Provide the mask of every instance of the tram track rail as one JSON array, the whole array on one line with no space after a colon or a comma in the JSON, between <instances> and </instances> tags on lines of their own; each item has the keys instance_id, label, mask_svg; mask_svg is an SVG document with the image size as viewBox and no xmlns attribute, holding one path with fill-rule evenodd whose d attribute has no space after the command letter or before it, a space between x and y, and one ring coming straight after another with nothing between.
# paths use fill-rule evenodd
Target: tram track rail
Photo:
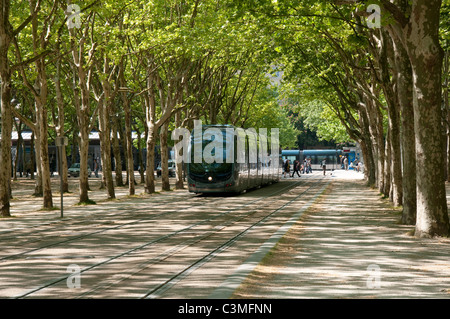
<instances>
[{"instance_id":1,"label":"tram track rail","mask_svg":"<svg viewBox=\"0 0 450 319\"><path fill-rule=\"evenodd\" d=\"M22 256L48 248L54 247L91 236L100 234L108 231L115 230L135 224L145 221L155 220L160 217L178 212L178 210L171 210L166 212L155 214L150 216L146 215L144 218L140 218L123 224L107 227L110 221L104 222L96 225L96 227L103 226L106 228L70 237L63 240L47 244L34 248L29 249L21 252L0 257L0 262L7 260L16 259ZM143 209L141 207L125 211L128 215L119 220L126 220L132 214L134 214L138 211L147 210L147 208ZM271 194L270 196L274 196L279 193L294 187L300 183L299 180L296 184L288 186ZM15 241L15 245L23 245L37 242L41 240L33 240L22 243ZM243 207L248 206L266 197L261 197L244 205ZM126 214L123 212L119 212L119 213L108 216L108 219L112 219L116 216ZM189 208L205 205L205 202L197 203L188 207ZM160 207L169 204L165 202L157 206L152 206L152 208ZM198 201L201 196L195 196L190 198ZM228 210L224 213L230 213L238 208L234 209ZM217 200L216 197L207 202L212 202ZM84 220L79 223L85 224L88 221ZM182 199L177 202L183 202L186 199ZM0 236L0 241L6 240ZM33 233L39 233L37 230ZM228 197L224 197L225 200ZM72 227L73 225L67 225Z\"/></svg>"},{"instance_id":2,"label":"tram track rail","mask_svg":"<svg viewBox=\"0 0 450 319\"><path fill-rule=\"evenodd\" d=\"M88 223L92 223L92 219L90 219L95 217L95 221L106 219L112 219L116 217L130 212L131 211L137 211L138 209L130 210L125 212L121 212L113 214L103 214L88 212L90 214L85 216L69 217L60 218L37 225L26 228L14 229L9 230L0 232L0 240L5 241L18 238L18 236L23 237L30 236L37 233L41 233L43 231L48 230L52 231L56 225L62 225L65 227L76 225L82 225ZM158 207L170 203L172 198L177 198L177 196L167 195L163 197L170 196L166 201L159 201L154 203L158 205L152 207ZM8 237L2 236L10 234L8 233L13 233L13 235ZM82 210L89 210L89 207L83 207ZM174 202L180 202L187 199L185 199L184 198ZM189 199L195 196L185 196ZM93 207L98 207L96 206L90 206Z\"/></svg>"},{"instance_id":3,"label":"tram track rail","mask_svg":"<svg viewBox=\"0 0 450 319\"><path fill-rule=\"evenodd\" d=\"M162 283L156 287L149 290L140 298L145 299L157 298L191 273L204 265L212 259L232 246L246 234L257 226L260 225L275 215L286 207L309 191L319 183L316 182L298 195L297 196L273 211L259 219L220 245L204 256L200 258Z\"/></svg>"},{"instance_id":4,"label":"tram track rail","mask_svg":"<svg viewBox=\"0 0 450 319\"><path fill-rule=\"evenodd\" d=\"M192 239L173 246L170 249L159 254L155 257L135 267L126 274L119 276L119 280L112 280L108 283L99 285L77 296L82 298L95 292L100 291L132 277L146 269L150 266L161 262L181 251L186 248L201 242L225 228L231 225L239 222L255 213L257 207L248 214L244 214L238 218L221 225L220 224L212 228L210 232L206 233L202 231L199 236ZM288 190L296 187L303 181L301 181L277 190L269 195L257 198L237 208L231 209L195 223L171 233L164 235L105 259L82 269L80 273L84 273L108 264L121 258L129 255L149 248L156 244L177 236L181 234L185 234L199 226L207 223L220 217L226 216L232 212L277 195L284 193ZM142 298L148 298L154 296L163 290L166 290L193 271L204 264L218 254L227 249L235 242L241 238L249 231L259 225L307 192L319 182L315 182L295 198L288 200L285 204L259 219L244 230L217 247L205 256L199 259L156 287L149 290ZM70 275L64 275L32 289L24 293L16 295L15 298L22 298L31 297L35 294L41 291L56 285L61 282L67 279ZM140 221L132 221L135 223Z\"/></svg>"},{"instance_id":5,"label":"tram track rail","mask_svg":"<svg viewBox=\"0 0 450 319\"><path fill-rule=\"evenodd\" d=\"M102 230L88 233L82 236L79 236L54 243L36 248L31 250L24 251L19 253L4 257L3 256L3 261L7 261L7 259L14 259L20 257L24 257L28 254L43 249L56 246L60 244L66 243L69 241L75 241L75 240L87 237L90 235L97 234L100 232L106 232L104 231L115 229L129 225L129 223L121 225L112 227ZM198 224L202 224L218 217L222 215L227 214L238 209L255 203L263 199L268 197L275 196L297 186L301 181L294 183L270 193L257 198L245 204L235 208L228 210L210 218L203 220L196 224L192 225L175 233L177 233L188 230ZM121 254L111 257L110 259L103 262L100 264L106 263L112 260L119 258L120 256L128 254L136 250L142 249L144 247L151 244L151 241L145 244L126 251ZM50 283L50 285L65 279L68 276L64 276L64 277ZM144 220L149 218L146 218L133 221L131 223L137 223ZM162 237L171 237L176 234L172 233ZM191 207L204 205L204 203L188 206ZM215 197L210 200L213 201L217 201L217 197ZM160 241L164 238L157 238L156 241ZM198 196L194 198L197 198L201 196ZM166 214L169 212L165 212ZM21 297L20 295L17 297ZM86 271L87 269L83 270Z\"/></svg>"}]
</instances>

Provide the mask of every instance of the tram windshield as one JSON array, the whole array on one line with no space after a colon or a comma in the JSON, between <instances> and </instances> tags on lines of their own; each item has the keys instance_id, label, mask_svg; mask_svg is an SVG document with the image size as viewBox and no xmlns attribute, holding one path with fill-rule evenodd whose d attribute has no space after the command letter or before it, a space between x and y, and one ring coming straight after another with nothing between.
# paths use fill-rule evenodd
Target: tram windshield
<instances>
[{"instance_id":1,"label":"tram windshield","mask_svg":"<svg viewBox=\"0 0 450 319\"><path fill-rule=\"evenodd\" d=\"M193 133L191 136L190 150L191 162L189 165L189 173L192 178L197 180L206 182L226 180L231 177L233 168L234 154L230 154L230 143L233 143L234 134L227 134L226 130L222 128L214 128L216 133L220 132L223 136L218 135L205 134L206 129L202 129L202 138Z\"/></svg>"}]
</instances>

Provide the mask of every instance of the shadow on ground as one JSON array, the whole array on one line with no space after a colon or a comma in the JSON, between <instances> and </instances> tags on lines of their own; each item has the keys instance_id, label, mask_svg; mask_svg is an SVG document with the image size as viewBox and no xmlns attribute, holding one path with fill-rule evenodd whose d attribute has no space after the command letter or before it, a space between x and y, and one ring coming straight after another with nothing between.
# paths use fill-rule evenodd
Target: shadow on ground
<instances>
[{"instance_id":1,"label":"shadow on ground","mask_svg":"<svg viewBox=\"0 0 450 319\"><path fill-rule=\"evenodd\" d=\"M365 187L363 181L335 181L329 187L326 192L313 207L309 209L234 294L233 298L450 298L450 238L418 239L410 235L414 227L399 224L401 213L400 209L392 207L388 201L382 199L375 190Z\"/></svg>"}]
</instances>

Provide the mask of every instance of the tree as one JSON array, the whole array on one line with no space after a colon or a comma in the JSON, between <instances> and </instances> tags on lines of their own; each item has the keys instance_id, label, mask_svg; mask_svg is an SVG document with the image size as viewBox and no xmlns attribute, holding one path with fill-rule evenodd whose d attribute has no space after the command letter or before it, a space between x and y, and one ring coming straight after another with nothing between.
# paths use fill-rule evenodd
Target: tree
<instances>
[{"instance_id":1,"label":"tree","mask_svg":"<svg viewBox=\"0 0 450 319\"><path fill-rule=\"evenodd\" d=\"M72 56L71 66L73 74L73 80L72 87L79 131L80 143L79 142L80 159L79 192L79 203L91 203L88 194L88 158L89 136L97 108L96 107L94 112L91 110L90 97L92 74L94 66L94 56L97 44L89 40L93 40L92 33L95 28L95 12L91 11L86 17L80 29L76 27L69 28L70 40L70 52ZM89 49L86 48L89 44Z\"/></svg>"},{"instance_id":2,"label":"tree","mask_svg":"<svg viewBox=\"0 0 450 319\"><path fill-rule=\"evenodd\" d=\"M1 88L1 129L0 156L2 165L0 165L0 215L4 217L10 217L10 211L11 183L10 179L11 171L11 141L12 125L11 86L11 78L13 71L21 65L12 65L8 54L15 37L27 26L40 10L40 1L38 1L32 9L30 15L23 19L15 19L15 22L20 21L15 25L12 24L10 15L11 9L11 4L9 0L0 0L0 66ZM21 63L31 63L34 58L30 59Z\"/></svg>"},{"instance_id":3,"label":"tree","mask_svg":"<svg viewBox=\"0 0 450 319\"><path fill-rule=\"evenodd\" d=\"M50 43L51 34L49 33L55 21L55 15L58 8L57 2L55 2L49 7L41 8L40 13L45 16L42 25L42 29L39 29L39 15L34 15L31 21L32 52L35 56L34 61L34 67L35 71L33 75L35 77L34 84L30 83L29 75L25 72L24 63L21 50L18 43L19 39L15 38L14 43L17 60L22 78L25 86L32 94L34 98L35 108L35 122L28 121L15 111L15 114L22 118L30 128L34 131L37 145L38 177L37 179L35 195L39 196L43 196L43 208L52 208L53 204L50 177L50 161L48 153L48 115L47 102L49 93L48 90L48 79L46 67L46 57L50 51L48 48ZM33 12L37 4L35 0L29 0L30 12Z\"/></svg>"},{"instance_id":4,"label":"tree","mask_svg":"<svg viewBox=\"0 0 450 319\"><path fill-rule=\"evenodd\" d=\"M351 136L366 144L361 146L368 151L367 145L372 145L372 153L377 163L376 178L379 189L397 204L402 203L408 206L403 219L408 223L414 214L413 191L406 201L401 201L402 177L407 177L407 190L411 189L415 179L410 178L415 159L416 170L417 212L416 235L420 237L440 235L447 236L450 228L443 180L445 163L443 153L441 101L442 79L442 61L443 55L439 40L439 22L441 1L374 1L382 7L382 29L371 30L361 22L368 5L369 1L340 1L335 3L287 0L274 2L266 1L245 3L244 7L267 22L281 51L299 66L296 70L309 69L315 72L314 76L322 79L327 86L333 88L340 104L333 109ZM411 104L413 108L415 147L415 157L411 145L412 130L406 117L411 114ZM400 145L405 146L403 176L399 175L401 165L399 159ZM351 39L355 39L370 50L353 47ZM392 170L384 162L392 160L397 168ZM351 116L352 112L358 112L359 120ZM400 136L400 116L404 125ZM369 133L372 141L367 141L365 135ZM295 53L300 53L302 59L296 58ZM405 57L405 51L410 62L409 66ZM368 133L356 132L363 129Z\"/></svg>"}]
</instances>

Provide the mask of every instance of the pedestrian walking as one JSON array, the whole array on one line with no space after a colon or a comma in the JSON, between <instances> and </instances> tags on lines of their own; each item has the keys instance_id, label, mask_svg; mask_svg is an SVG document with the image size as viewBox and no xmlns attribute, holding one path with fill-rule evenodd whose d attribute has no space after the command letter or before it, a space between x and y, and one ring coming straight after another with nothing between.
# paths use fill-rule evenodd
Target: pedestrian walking
<instances>
[{"instance_id":1,"label":"pedestrian walking","mask_svg":"<svg viewBox=\"0 0 450 319\"><path fill-rule=\"evenodd\" d=\"M290 171L290 161L288 159L285 161L284 168L284 176L286 179L286 173L287 173L289 177L290 173L289 175Z\"/></svg>"},{"instance_id":2,"label":"pedestrian walking","mask_svg":"<svg viewBox=\"0 0 450 319\"><path fill-rule=\"evenodd\" d=\"M308 158L306 161L306 173L312 173L312 171L311 158Z\"/></svg>"},{"instance_id":3,"label":"pedestrian walking","mask_svg":"<svg viewBox=\"0 0 450 319\"><path fill-rule=\"evenodd\" d=\"M326 162L325 158L322 162L323 175L325 176L326 174Z\"/></svg>"},{"instance_id":4,"label":"pedestrian walking","mask_svg":"<svg viewBox=\"0 0 450 319\"><path fill-rule=\"evenodd\" d=\"M98 175L99 166L97 160L98 159L94 159L94 169L95 175L98 179L99 176Z\"/></svg>"},{"instance_id":5,"label":"pedestrian walking","mask_svg":"<svg viewBox=\"0 0 450 319\"><path fill-rule=\"evenodd\" d=\"M28 177L28 176L31 172L31 162L29 159L26 163L25 167L26 171L26 177Z\"/></svg>"},{"instance_id":6,"label":"pedestrian walking","mask_svg":"<svg viewBox=\"0 0 450 319\"><path fill-rule=\"evenodd\" d=\"M296 172L298 176L301 177L300 172L299 174L300 168L300 162L297 160L295 160L293 166L293 173L291 177L295 177L294 176Z\"/></svg>"},{"instance_id":7,"label":"pedestrian walking","mask_svg":"<svg viewBox=\"0 0 450 319\"><path fill-rule=\"evenodd\" d=\"M52 155L50 163L51 177L55 176L54 175L55 169L56 169L56 165L54 157Z\"/></svg>"},{"instance_id":8,"label":"pedestrian walking","mask_svg":"<svg viewBox=\"0 0 450 319\"><path fill-rule=\"evenodd\" d=\"M348 165L349 167L348 163L348 159L346 156L344 159L344 167L347 172L348 169Z\"/></svg>"}]
</instances>

